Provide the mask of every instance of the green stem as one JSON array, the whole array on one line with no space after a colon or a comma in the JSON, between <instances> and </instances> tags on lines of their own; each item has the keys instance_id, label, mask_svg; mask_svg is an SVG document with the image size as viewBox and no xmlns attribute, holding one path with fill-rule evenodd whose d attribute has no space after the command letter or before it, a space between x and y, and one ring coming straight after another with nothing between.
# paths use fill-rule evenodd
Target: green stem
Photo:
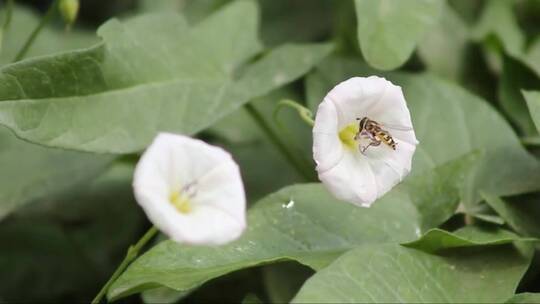
<instances>
[{"instance_id":1,"label":"green stem","mask_svg":"<svg viewBox=\"0 0 540 304\"><path fill-rule=\"evenodd\" d=\"M302 148L297 145L297 141L293 140L288 128L280 121L279 116L280 110L285 107L289 107L295 109L302 120L311 128L314 126L313 114L309 109L298 103L292 100L285 99L278 102L274 110L273 115L273 119L276 124L280 129L282 136L289 144L290 150L297 154L305 169L307 167L308 172L312 172L313 164L303 156ZM316 180L316 176L313 175L311 179Z\"/></svg>"},{"instance_id":2,"label":"green stem","mask_svg":"<svg viewBox=\"0 0 540 304\"><path fill-rule=\"evenodd\" d=\"M309 109L298 103L292 100L285 99L278 102L277 106L274 111L273 116L274 120L278 123L278 115L280 110L284 107L290 107L296 110L304 122L306 122L309 126L313 127L314 125L313 114Z\"/></svg>"},{"instance_id":3,"label":"green stem","mask_svg":"<svg viewBox=\"0 0 540 304\"><path fill-rule=\"evenodd\" d=\"M6 6L6 10L4 23L3 23L2 28L5 32L7 30L9 26L11 21L14 3L14 0L8 0Z\"/></svg>"},{"instance_id":4,"label":"green stem","mask_svg":"<svg viewBox=\"0 0 540 304\"><path fill-rule=\"evenodd\" d=\"M121 263L117 268L110 278L101 289L92 301L91 303L94 304L100 303L101 300L107 292L109 288L124 271L131 262L138 256L139 252L152 238L158 231L156 227L152 226L141 238L134 246L130 246L124 259Z\"/></svg>"},{"instance_id":5,"label":"green stem","mask_svg":"<svg viewBox=\"0 0 540 304\"><path fill-rule=\"evenodd\" d=\"M23 46L15 57L14 62L16 62L24 58L30 47L35 40L38 35L43 28L49 21L53 17L54 13L57 8L59 0L54 0L52 4L49 7L46 13L43 17L38 25L30 35Z\"/></svg>"},{"instance_id":6,"label":"green stem","mask_svg":"<svg viewBox=\"0 0 540 304\"><path fill-rule=\"evenodd\" d=\"M297 172L307 180L311 180L312 178L310 174L308 174L301 162L295 156L287 147L286 145L274 131L262 116L252 104L249 103L244 106L248 112L268 138L285 157L288 161L297 171Z\"/></svg>"},{"instance_id":7,"label":"green stem","mask_svg":"<svg viewBox=\"0 0 540 304\"><path fill-rule=\"evenodd\" d=\"M6 6L6 10L4 16L4 21L1 28L0 29L0 50L2 49L3 45L4 38L9 28L11 22L13 9L14 4L14 0L8 0Z\"/></svg>"}]
</instances>

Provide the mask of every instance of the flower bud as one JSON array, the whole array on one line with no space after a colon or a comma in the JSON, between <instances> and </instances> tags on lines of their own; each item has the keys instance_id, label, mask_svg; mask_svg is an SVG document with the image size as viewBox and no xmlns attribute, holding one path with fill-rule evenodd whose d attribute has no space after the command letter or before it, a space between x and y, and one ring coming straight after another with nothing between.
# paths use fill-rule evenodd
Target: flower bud
<instances>
[{"instance_id":1,"label":"flower bud","mask_svg":"<svg viewBox=\"0 0 540 304\"><path fill-rule=\"evenodd\" d=\"M76 20L78 13L80 5L79 0L61 0L59 4L59 9L62 16L64 20L68 25L72 25Z\"/></svg>"}]
</instances>

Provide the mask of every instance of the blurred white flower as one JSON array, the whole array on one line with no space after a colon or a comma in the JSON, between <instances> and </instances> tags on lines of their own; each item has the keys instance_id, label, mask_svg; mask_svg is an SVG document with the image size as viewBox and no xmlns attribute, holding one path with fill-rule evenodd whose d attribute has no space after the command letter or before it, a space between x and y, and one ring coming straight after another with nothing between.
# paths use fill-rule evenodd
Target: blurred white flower
<instances>
[{"instance_id":1,"label":"blurred white flower","mask_svg":"<svg viewBox=\"0 0 540 304\"><path fill-rule=\"evenodd\" d=\"M313 131L313 152L319 178L330 192L340 199L368 208L375 200L383 195L404 178L411 170L412 157L418 142L413 129L409 112L401 88L383 78L372 76L367 78L361 77L354 77L339 84L328 93L318 108ZM360 124L364 127L360 133Z\"/></svg>"},{"instance_id":2,"label":"blurred white flower","mask_svg":"<svg viewBox=\"0 0 540 304\"><path fill-rule=\"evenodd\" d=\"M136 198L153 224L174 241L182 243L209 245L220 245L238 238L246 227L245 210L245 193L238 166L229 153L218 147L209 145L202 141L184 136L165 133L160 133L142 156L135 170L133 185Z\"/></svg>"}]
</instances>

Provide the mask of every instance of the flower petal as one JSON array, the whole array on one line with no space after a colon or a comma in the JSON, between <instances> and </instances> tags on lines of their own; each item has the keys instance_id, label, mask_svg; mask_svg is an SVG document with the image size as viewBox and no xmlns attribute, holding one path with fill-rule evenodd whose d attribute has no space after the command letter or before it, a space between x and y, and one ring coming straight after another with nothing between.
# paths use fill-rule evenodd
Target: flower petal
<instances>
[{"instance_id":1,"label":"flower petal","mask_svg":"<svg viewBox=\"0 0 540 304\"><path fill-rule=\"evenodd\" d=\"M384 80L386 83L385 93L377 103L376 105L372 107L367 115L372 119L380 123L384 129L390 132L393 136L398 138L411 144L416 145L418 142L414 133L411 120L410 113L405 100L401 87L395 85L388 81Z\"/></svg>"},{"instance_id":2,"label":"flower petal","mask_svg":"<svg viewBox=\"0 0 540 304\"><path fill-rule=\"evenodd\" d=\"M387 146L381 147L376 151L366 151L366 156L373 172L377 186L377 197L381 197L389 191L406 177L411 170L412 158L416 148L414 145L395 139L397 143L396 151Z\"/></svg>"},{"instance_id":3,"label":"flower petal","mask_svg":"<svg viewBox=\"0 0 540 304\"><path fill-rule=\"evenodd\" d=\"M240 237L245 228L245 222L241 222L226 212L213 206L202 205L195 208L188 216L184 216L174 223L175 228L169 236L173 240L177 242L196 245L223 245Z\"/></svg>"},{"instance_id":4,"label":"flower petal","mask_svg":"<svg viewBox=\"0 0 540 304\"><path fill-rule=\"evenodd\" d=\"M199 243L206 239L215 238L211 241L215 244L222 244L233 240L239 237L246 226L245 211L245 191L240 176L240 172L238 166L232 161L223 164L205 175L199 178L198 182L201 189L205 189L205 191L199 191L193 200L195 216L200 218L202 223L213 223L220 222L219 226L214 224L198 231L192 231L190 243ZM231 176L236 176L239 178L231 178Z\"/></svg>"},{"instance_id":5,"label":"flower petal","mask_svg":"<svg viewBox=\"0 0 540 304\"><path fill-rule=\"evenodd\" d=\"M411 170L412 157L418 143L413 129L409 111L401 88L383 78L372 76L367 78L355 77L342 82L330 91L320 105L317 113L313 133L313 153L320 179L327 188L337 197L355 204L367 207L401 181ZM380 125L383 132L366 129L360 134L347 131L363 117L367 117ZM390 141L396 142L395 147ZM358 143L358 149L353 148Z\"/></svg>"},{"instance_id":6,"label":"flower petal","mask_svg":"<svg viewBox=\"0 0 540 304\"><path fill-rule=\"evenodd\" d=\"M140 159L135 171L133 184L136 199L146 213L152 223L173 240L184 243L214 245L226 243L239 237L246 225L245 220L245 198L243 185L238 167L228 152L220 148L209 145L202 141L179 135L160 133ZM189 202L191 211L185 213L178 211L170 201L171 193L186 191L186 187L190 187Z\"/></svg>"},{"instance_id":7,"label":"flower petal","mask_svg":"<svg viewBox=\"0 0 540 304\"><path fill-rule=\"evenodd\" d=\"M367 116L373 119L369 114L373 108L377 107L381 99L385 97L389 82L383 78L374 76L368 77L354 77L340 83L329 92L325 98L331 100L336 106L338 114L338 128L341 129L347 125L356 121L357 118L361 118Z\"/></svg>"},{"instance_id":8,"label":"flower petal","mask_svg":"<svg viewBox=\"0 0 540 304\"><path fill-rule=\"evenodd\" d=\"M338 115L334 103L330 101L326 100L319 104L313 130L313 153L315 162L316 162L318 171L325 171L335 166L341 159L344 153L342 145L338 135Z\"/></svg>"},{"instance_id":9,"label":"flower petal","mask_svg":"<svg viewBox=\"0 0 540 304\"><path fill-rule=\"evenodd\" d=\"M416 148L416 146L400 140L394 137L394 141L397 143L396 150L391 149L389 146L382 144L380 146L366 150L364 154L369 161L375 161L383 163L392 168L395 172L399 174L400 180L406 176L410 172L412 163L412 157Z\"/></svg>"},{"instance_id":10,"label":"flower petal","mask_svg":"<svg viewBox=\"0 0 540 304\"><path fill-rule=\"evenodd\" d=\"M330 169L325 171L319 171L319 178L327 188L332 193L339 199L364 207L368 207L377 199L377 184L371 168L366 158L359 157L358 155L346 150L340 162Z\"/></svg>"}]
</instances>

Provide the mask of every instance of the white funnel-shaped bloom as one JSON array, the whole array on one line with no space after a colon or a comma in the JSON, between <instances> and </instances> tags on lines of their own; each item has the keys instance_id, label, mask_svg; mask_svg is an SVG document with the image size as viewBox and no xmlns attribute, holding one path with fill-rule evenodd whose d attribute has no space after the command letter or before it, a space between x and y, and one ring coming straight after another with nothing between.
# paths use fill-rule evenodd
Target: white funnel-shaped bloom
<instances>
[{"instance_id":1,"label":"white funnel-shaped bloom","mask_svg":"<svg viewBox=\"0 0 540 304\"><path fill-rule=\"evenodd\" d=\"M135 171L133 185L136 199L154 225L174 241L182 243L208 245L220 245L238 238L246 227L245 208L245 193L238 166L229 153L218 147L212 146L202 141L184 136L165 133L161 133L154 140L140 159Z\"/></svg>"},{"instance_id":2,"label":"white funnel-shaped bloom","mask_svg":"<svg viewBox=\"0 0 540 304\"><path fill-rule=\"evenodd\" d=\"M412 159L417 143L410 116L401 88L383 78L372 76L370 77L354 77L339 84L328 93L318 108L313 131L313 152L319 178L330 192L338 198L364 207L368 207L397 184L410 172ZM363 122L365 127L360 130Z\"/></svg>"}]
</instances>

